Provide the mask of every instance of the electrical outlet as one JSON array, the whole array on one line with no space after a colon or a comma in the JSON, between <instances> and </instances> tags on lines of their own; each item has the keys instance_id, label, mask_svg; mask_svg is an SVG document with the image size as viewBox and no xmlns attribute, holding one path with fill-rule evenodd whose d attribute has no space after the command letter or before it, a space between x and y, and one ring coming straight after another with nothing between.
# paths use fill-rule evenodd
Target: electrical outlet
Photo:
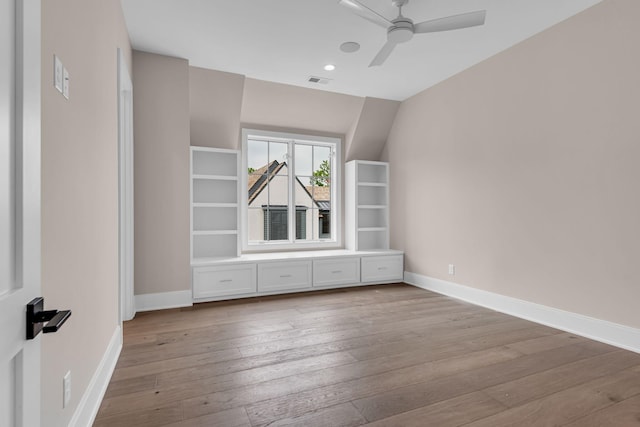
<instances>
[{"instance_id":1,"label":"electrical outlet","mask_svg":"<svg viewBox=\"0 0 640 427\"><path fill-rule=\"evenodd\" d=\"M449 264L448 269L448 274L451 275L455 275L455 265L453 264Z\"/></svg>"},{"instance_id":2,"label":"electrical outlet","mask_svg":"<svg viewBox=\"0 0 640 427\"><path fill-rule=\"evenodd\" d=\"M63 71L64 67L60 59L54 54L54 86L59 92L63 93Z\"/></svg>"},{"instance_id":3,"label":"electrical outlet","mask_svg":"<svg viewBox=\"0 0 640 427\"><path fill-rule=\"evenodd\" d=\"M68 371L63 378L63 408L66 408L69 404L71 396L71 373L72 372Z\"/></svg>"},{"instance_id":4,"label":"electrical outlet","mask_svg":"<svg viewBox=\"0 0 640 427\"><path fill-rule=\"evenodd\" d=\"M69 74L66 68L63 68L63 90L62 92L64 97L68 100L69 98L69 91L70 79Z\"/></svg>"}]
</instances>

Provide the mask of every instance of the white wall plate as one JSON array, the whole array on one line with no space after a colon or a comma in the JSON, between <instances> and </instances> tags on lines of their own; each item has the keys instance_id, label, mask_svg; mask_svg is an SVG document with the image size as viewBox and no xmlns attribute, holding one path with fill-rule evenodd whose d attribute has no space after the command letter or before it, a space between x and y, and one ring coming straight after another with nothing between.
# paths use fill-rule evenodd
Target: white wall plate
<instances>
[{"instance_id":1,"label":"white wall plate","mask_svg":"<svg viewBox=\"0 0 640 427\"><path fill-rule=\"evenodd\" d=\"M54 56L54 86L58 91L62 93L63 91L63 65L60 59L55 55Z\"/></svg>"}]
</instances>

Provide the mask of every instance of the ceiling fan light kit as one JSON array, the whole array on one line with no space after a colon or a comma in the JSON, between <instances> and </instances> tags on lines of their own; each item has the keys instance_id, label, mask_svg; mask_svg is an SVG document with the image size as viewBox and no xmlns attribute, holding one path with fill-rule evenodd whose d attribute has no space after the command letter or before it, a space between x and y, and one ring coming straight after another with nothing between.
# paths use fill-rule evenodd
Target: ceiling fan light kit
<instances>
[{"instance_id":1,"label":"ceiling fan light kit","mask_svg":"<svg viewBox=\"0 0 640 427\"><path fill-rule=\"evenodd\" d=\"M397 18L393 20L389 20L383 16L366 6L358 0L339 0L339 4L350 9L359 16L375 24L387 29L387 41L370 64L369 67L382 65L390 55L397 44L408 42L416 34L447 31L479 26L485 24L486 11L484 10L445 17L426 21L416 24L410 19L402 16L402 7L406 5L409 0L392 0L392 4L400 10Z\"/></svg>"}]
</instances>

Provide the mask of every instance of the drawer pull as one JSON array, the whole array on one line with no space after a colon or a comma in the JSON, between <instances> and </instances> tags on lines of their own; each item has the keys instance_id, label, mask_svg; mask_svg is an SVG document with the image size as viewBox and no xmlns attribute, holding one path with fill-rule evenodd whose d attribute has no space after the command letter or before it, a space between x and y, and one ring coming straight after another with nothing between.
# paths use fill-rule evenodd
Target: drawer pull
<instances>
[{"instance_id":1,"label":"drawer pull","mask_svg":"<svg viewBox=\"0 0 640 427\"><path fill-rule=\"evenodd\" d=\"M230 279L222 279L224 280L220 280L220 283L232 282L234 280Z\"/></svg>"},{"instance_id":2,"label":"drawer pull","mask_svg":"<svg viewBox=\"0 0 640 427\"><path fill-rule=\"evenodd\" d=\"M342 271L340 270L335 270L337 271L333 271L330 273L335 274L342 273Z\"/></svg>"},{"instance_id":3,"label":"drawer pull","mask_svg":"<svg viewBox=\"0 0 640 427\"><path fill-rule=\"evenodd\" d=\"M287 275L280 275L281 278L288 278L292 276L289 274L285 274Z\"/></svg>"},{"instance_id":4,"label":"drawer pull","mask_svg":"<svg viewBox=\"0 0 640 427\"><path fill-rule=\"evenodd\" d=\"M378 267L378 270L385 270L388 268L386 267Z\"/></svg>"}]
</instances>

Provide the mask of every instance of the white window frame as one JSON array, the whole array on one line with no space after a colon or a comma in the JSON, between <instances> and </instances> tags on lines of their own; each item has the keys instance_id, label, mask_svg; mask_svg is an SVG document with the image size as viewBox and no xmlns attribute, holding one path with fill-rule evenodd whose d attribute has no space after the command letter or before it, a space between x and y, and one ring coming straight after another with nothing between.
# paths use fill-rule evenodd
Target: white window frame
<instances>
[{"instance_id":1,"label":"white window frame","mask_svg":"<svg viewBox=\"0 0 640 427\"><path fill-rule=\"evenodd\" d=\"M259 252L268 252L292 250L332 249L342 248L342 213L341 209L342 189L342 139L333 137L317 136L250 129L242 129L242 168L240 172L241 192L241 229L242 251L246 253ZM272 141L292 143L307 143L319 145L325 144L335 146L332 172L334 175L331 187L331 201L332 209L331 222L332 238L320 241L304 241L295 239L295 221L288 220L289 241L269 241L250 243L248 239L248 221L247 174L248 166L247 153L248 139L268 139ZM289 198L288 213L295 212L295 200L294 193L295 180L289 179ZM289 175L295 177L295 155L290 155L287 164Z\"/></svg>"}]
</instances>

